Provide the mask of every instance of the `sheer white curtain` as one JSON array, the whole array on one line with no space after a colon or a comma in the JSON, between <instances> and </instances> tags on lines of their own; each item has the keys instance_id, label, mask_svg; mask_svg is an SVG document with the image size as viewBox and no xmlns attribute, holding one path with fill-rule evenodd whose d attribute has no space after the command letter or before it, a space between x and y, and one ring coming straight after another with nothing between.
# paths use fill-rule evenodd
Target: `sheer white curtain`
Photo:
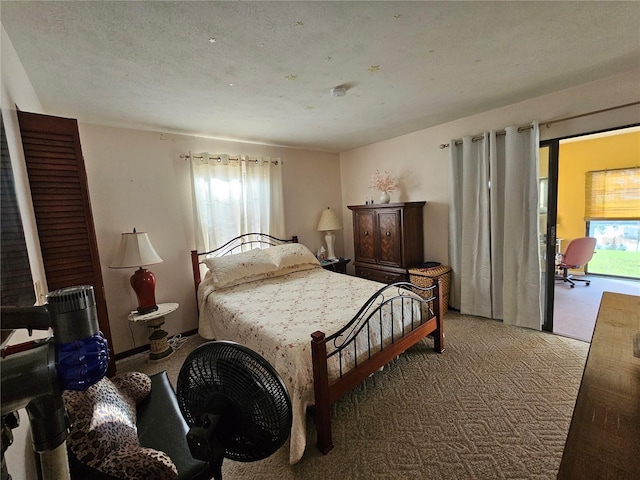
<instances>
[{"instance_id":1,"label":"sheer white curtain","mask_svg":"<svg viewBox=\"0 0 640 480\"><path fill-rule=\"evenodd\" d=\"M504 323L540 330L542 322L542 312L540 300L540 269L538 239L538 158L539 130L537 122L530 128L507 127L505 135L500 135L495 131L484 133L481 138L464 137L460 146L453 139L450 144L450 188L451 198L449 240L450 261L453 272L453 279L450 303L463 313L504 320Z\"/></svg>"},{"instance_id":2,"label":"sheer white curtain","mask_svg":"<svg viewBox=\"0 0 640 480\"><path fill-rule=\"evenodd\" d=\"M267 233L282 239L285 233L282 176L282 163L279 159L263 158L250 158L245 156L231 157L227 154L213 155L206 153L190 154L196 248L200 251L208 251L241 234L248 233Z\"/></svg>"}]
</instances>

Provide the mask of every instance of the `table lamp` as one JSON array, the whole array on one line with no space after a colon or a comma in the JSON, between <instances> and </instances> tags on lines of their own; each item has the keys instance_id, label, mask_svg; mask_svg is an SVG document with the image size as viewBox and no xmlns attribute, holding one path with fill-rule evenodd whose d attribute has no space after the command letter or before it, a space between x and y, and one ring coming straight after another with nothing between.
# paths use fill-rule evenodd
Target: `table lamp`
<instances>
[{"instance_id":1,"label":"table lamp","mask_svg":"<svg viewBox=\"0 0 640 480\"><path fill-rule=\"evenodd\" d=\"M317 231L322 231L326 232L325 239L327 246L327 259L336 259L334 251L335 236L333 231L341 229L342 227L341 223L336 213L328 207L325 211L324 209L317 227Z\"/></svg>"},{"instance_id":2,"label":"table lamp","mask_svg":"<svg viewBox=\"0 0 640 480\"><path fill-rule=\"evenodd\" d=\"M137 310L138 314L145 314L158 310L155 299L155 292L156 280L154 274L143 266L159 263L163 261L152 246L147 233L143 232L136 232L135 227L132 233L122 233L119 248L116 257L109 268L126 268L139 267L131 277L130 282L132 287L136 294L139 304Z\"/></svg>"}]
</instances>

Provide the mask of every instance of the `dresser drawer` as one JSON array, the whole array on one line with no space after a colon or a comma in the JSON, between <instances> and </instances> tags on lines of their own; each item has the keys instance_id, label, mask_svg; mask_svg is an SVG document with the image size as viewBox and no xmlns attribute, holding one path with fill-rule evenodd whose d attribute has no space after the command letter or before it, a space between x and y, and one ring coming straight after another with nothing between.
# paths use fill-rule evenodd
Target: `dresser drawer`
<instances>
[{"instance_id":1,"label":"dresser drawer","mask_svg":"<svg viewBox=\"0 0 640 480\"><path fill-rule=\"evenodd\" d=\"M356 266L355 270L356 276L367 279L383 283L392 283L404 281L407 281L407 275L402 273L395 272L382 269L367 268Z\"/></svg>"}]
</instances>

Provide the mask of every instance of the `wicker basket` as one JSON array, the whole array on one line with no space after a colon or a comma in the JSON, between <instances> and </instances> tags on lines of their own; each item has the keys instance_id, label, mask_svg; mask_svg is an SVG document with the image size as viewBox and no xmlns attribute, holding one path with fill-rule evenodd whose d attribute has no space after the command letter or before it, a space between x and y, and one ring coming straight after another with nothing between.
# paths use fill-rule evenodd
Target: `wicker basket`
<instances>
[{"instance_id":1,"label":"wicker basket","mask_svg":"<svg viewBox=\"0 0 640 480\"><path fill-rule=\"evenodd\" d=\"M432 286L440 277L441 280L441 295L443 296L444 304L442 315L446 314L448 310L450 286L451 269L449 266L441 265L433 268L412 268L408 269L410 277L410 282L415 285L424 288ZM416 292L421 294L424 292Z\"/></svg>"}]
</instances>

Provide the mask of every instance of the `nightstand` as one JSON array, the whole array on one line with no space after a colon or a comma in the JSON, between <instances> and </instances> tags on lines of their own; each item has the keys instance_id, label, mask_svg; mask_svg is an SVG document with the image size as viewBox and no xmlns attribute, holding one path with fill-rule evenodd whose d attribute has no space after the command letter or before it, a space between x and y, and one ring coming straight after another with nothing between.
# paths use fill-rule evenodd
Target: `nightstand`
<instances>
[{"instance_id":1,"label":"nightstand","mask_svg":"<svg viewBox=\"0 0 640 480\"><path fill-rule=\"evenodd\" d=\"M325 260L321 261L321 265L324 269L332 271L339 273L346 274L346 268L347 264L352 260L348 258L341 258L334 260Z\"/></svg>"},{"instance_id":2,"label":"nightstand","mask_svg":"<svg viewBox=\"0 0 640 480\"><path fill-rule=\"evenodd\" d=\"M178 309L179 304L175 303L158 304L158 310L142 315L134 311L129 316L129 321L134 322L142 321L146 323L146 326L152 329L151 335L149 336L150 344L150 351L148 360L151 362L157 362L169 358L174 352L173 348L168 343L168 333L160 328L165 322L164 317Z\"/></svg>"}]
</instances>

